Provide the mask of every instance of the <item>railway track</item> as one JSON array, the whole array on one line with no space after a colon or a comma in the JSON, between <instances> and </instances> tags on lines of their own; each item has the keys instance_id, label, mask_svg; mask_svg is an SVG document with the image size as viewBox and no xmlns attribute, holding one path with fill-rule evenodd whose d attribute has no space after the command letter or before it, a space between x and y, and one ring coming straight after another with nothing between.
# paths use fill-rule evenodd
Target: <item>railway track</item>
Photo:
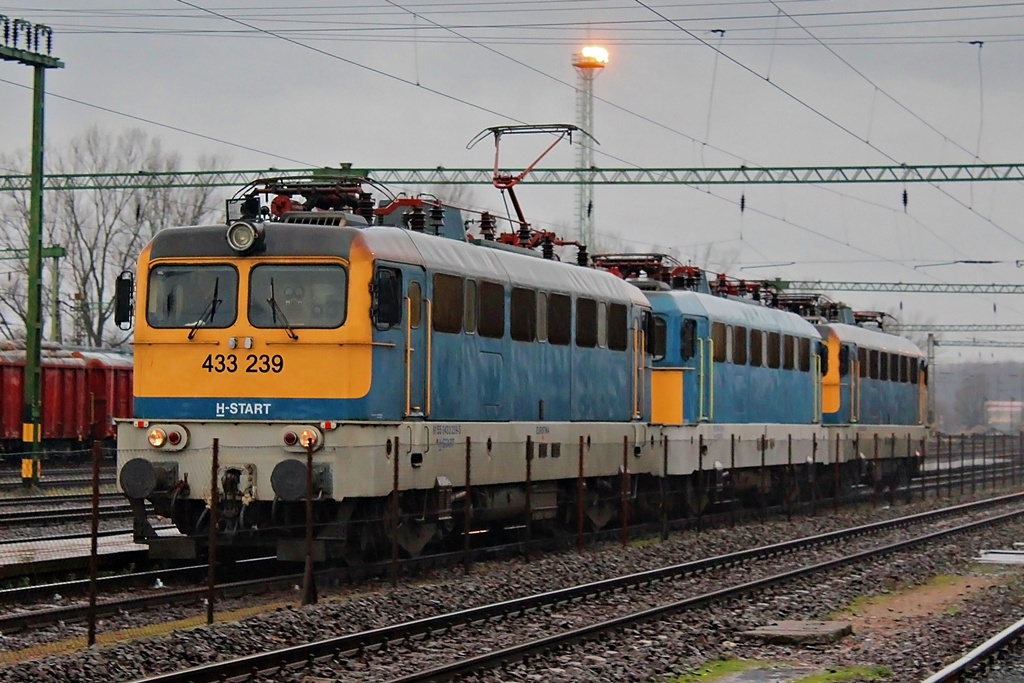
<instances>
[{"instance_id":1,"label":"railway track","mask_svg":"<svg viewBox=\"0 0 1024 683\"><path fill-rule=\"evenodd\" d=\"M39 487L43 491L56 489L75 488L83 488L90 489L92 485L92 480L91 476L70 476L58 477L46 476L41 479ZM0 491L18 491L23 489L23 485L20 479L16 480L6 479L0 481ZM100 476L100 485L111 485L117 483L113 474L105 474Z\"/></svg>"},{"instance_id":2,"label":"railway track","mask_svg":"<svg viewBox=\"0 0 1024 683\"><path fill-rule=\"evenodd\" d=\"M260 678L286 668L289 672L305 663L326 663L348 653L374 651L391 645L428 639L474 623L484 630L491 622L531 614L537 614L601 596L659 584L683 577L758 561L771 560L820 545L834 543L866 535L940 520L948 517L1024 500L1024 494L1015 494L934 511L676 565L425 618L269 652L260 653L143 679L149 683L203 683L243 677ZM592 638L602 633L620 630L640 622L667 617L683 610L696 608L832 569L1023 517L1024 508L953 527L925 533L916 537L772 575L574 629L404 675L397 682L447 680L503 665L528 656Z\"/></svg>"},{"instance_id":3,"label":"railway track","mask_svg":"<svg viewBox=\"0 0 1024 683\"><path fill-rule=\"evenodd\" d=\"M974 679L974 674L984 671L987 665L999 657L1008 650L1018 645L1024 638L1024 619L1021 619L998 633L954 662L927 678L923 683L950 683Z\"/></svg>"},{"instance_id":4,"label":"railway track","mask_svg":"<svg viewBox=\"0 0 1024 683\"><path fill-rule=\"evenodd\" d=\"M89 506L62 508L51 510L28 510L0 511L0 525L21 524L39 524L55 522L84 521L91 519L93 509ZM99 506L99 518L123 517L130 514L130 507L127 503L111 502Z\"/></svg>"}]
</instances>

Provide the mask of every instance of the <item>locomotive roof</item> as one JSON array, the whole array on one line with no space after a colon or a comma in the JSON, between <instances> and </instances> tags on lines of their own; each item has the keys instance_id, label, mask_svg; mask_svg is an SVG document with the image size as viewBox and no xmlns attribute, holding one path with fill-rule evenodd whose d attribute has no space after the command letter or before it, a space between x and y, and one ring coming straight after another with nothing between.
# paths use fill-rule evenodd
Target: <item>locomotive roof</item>
<instances>
[{"instance_id":1,"label":"locomotive roof","mask_svg":"<svg viewBox=\"0 0 1024 683\"><path fill-rule=\"evenodd\" d=\"M382 227L369 227L361 231L363 241L376 257L421 265L430 270L557 292L591 296L604 300L628 302L647 308L650 304L638 289L615 276L606 272L499 249L493 249L398 228Z\"/></svg>"},{"instance_id":2,"label":"locomotive roof","mask_svg":"<svg viewBox=\"0 0 1024 683\"><path fill-rule=\"evenodd\" d=\"M854 344L859 347L899 353L923 358L925 354L911 341L903 337L865 328L859 326L835 323L820 326L824 336L826 330L832 331L840 341Z\"/></svg>"},{"instance_id":3,"label":"locomotive roof","mask_svg":"<svg viewBox=\"0 0 1024 683\"><path fill-rule=\"evenodd\" d=\"M593 296L606 300L628 302L645 307L649 306L647 299L634 287L609 273L500 249L493 249L401 228L378 226L328 226L268 222L261 224L265 232L263 255L283 256L336 255L348 259L354 241L361 240L376 256L402 263L416 264L438 271L559 292ZM214 257L237 258L238 254L229 247L225 237L226 225L173 227L160 231L152 240L150 258L175 257Z\"/></svg>"},{"instance_id":4,"label":"locomotive roof","mask_svg":"<svg viewBox=\"0 0 1024 683\"><path fill-rule=\"evenodd\" d=\"M696 292L680 290L647 292L655 312L673 312L706 317L715 322L736 325L743 325L751 328L811 338L820 338L820 334L814 326L796 314L747 302Z\"/></svg>"}]
</instances>

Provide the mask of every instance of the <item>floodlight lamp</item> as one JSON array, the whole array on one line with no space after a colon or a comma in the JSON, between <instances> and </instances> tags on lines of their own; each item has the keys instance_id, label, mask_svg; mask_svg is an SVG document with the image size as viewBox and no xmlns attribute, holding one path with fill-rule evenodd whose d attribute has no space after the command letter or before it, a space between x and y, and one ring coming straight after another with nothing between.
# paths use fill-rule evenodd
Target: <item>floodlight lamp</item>
<instances>
[{"instance_id":1,"label":"floodlight lamp","mask_svg":"<svg viewBox=\"0 0 1024 683\"><path fill-rule=\"evenodd\" d=\"M609 55L607 49L599 46L589 45L582 48L581 54L585 61L603 65L607 64L609 60Z\"/></svg>"}]
</instances>

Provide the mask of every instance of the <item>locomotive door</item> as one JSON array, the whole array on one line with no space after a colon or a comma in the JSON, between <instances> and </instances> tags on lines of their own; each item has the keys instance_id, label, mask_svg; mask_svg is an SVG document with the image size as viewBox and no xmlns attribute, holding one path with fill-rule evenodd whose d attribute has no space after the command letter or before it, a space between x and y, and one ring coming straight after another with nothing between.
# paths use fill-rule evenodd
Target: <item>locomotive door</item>
<instances>
[{"instance_id":1,"label":"locomotive door","mask_svg":"<svg viewBox=\"0 0 1024 683\"><path fill-rule=\"evenodd\" d=\"M424 269L414 267L405 271L406 288L404 297L406 342L405 346L406 390L406 417L427 417L430 412L430 358L431 354L430 341L432 316L431 302L427 295Z\"/></svg>"}]
</instances>

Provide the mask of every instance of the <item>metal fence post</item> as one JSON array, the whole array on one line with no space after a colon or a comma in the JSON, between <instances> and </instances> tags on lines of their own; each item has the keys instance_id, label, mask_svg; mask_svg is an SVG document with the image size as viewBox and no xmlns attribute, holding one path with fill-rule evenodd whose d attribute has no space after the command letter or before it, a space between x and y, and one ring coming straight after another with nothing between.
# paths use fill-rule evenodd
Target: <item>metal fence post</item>
<instances>
[{"instance_id":1,"label":"metal fence post","mask_svg":"<svg viewBox=\"0 0 1024 683\"><path fill-rule=\"evenodd\" d=\"M306 484L305 507L305 567L304 572L302 605L311 605L317 603L317 590L314 571L313 502L313 449L315 445L314 440L310 439L304 444L306 452Z\"/></svg>"},{"instance_id":2,"label":"metal fence post","mask_svg":"<svg viewBox=\"0 0 1024 683\"><path fill-rule=\"evenodd\" d=\"M920 451L921 461L920 468L921 496L922 502L927 501L926 475L927 449L927 437L921 437L920 442Z\"/></svg>"},{"instance_id":3,"label":"metal fence post","mask_svg":"<svg viewBox=\"0 0 1024 683\"><path fill-rule=\"evenodd\" d=\"M936 499L941 499L941 493L941 435L936 434L936 479L935 483L936 493Z\"/></svg>"},{"instance_id":4,"label":"metal fence post","mask_svg":"<svg viewBox=\"0 0 1024 683\"><path fill-rule=\"evenodd\" d=\"M947 497L952 499L953 493L953 476L952 461L953 439L952 435L947 435L947 471L948 475L947 484Z\"/></svg>"},{"instance_id":5,"label":"metal fence post","mask_svg":"<svg viewBox=\"0 0 1024 683\"><path fill-rule=\"evenodd\" d=\"M395 446L393 463L393 482L392 495L390 503L390 526L391 546L390 569L390 583L392 588L397 587L398 573L398 555L397 532L399 524L400 507L399 502L399 475L400 439L396 434L394 441Z\"/></svg>"},{"instance_id":6,"label":"metal fence post","mask_svg":"<svg viewBox=\"0 0 1024 683\"><path fill-rule=\"evenodd\" d=\"M835 449L834 472L834 485L833 508L834 514L838 514L840 502L841 481L840 466L840 436L838 431L835 436Z\"/></svg>"},{"instance_id":7,"label":"metal fence post","mask_svg":"<svg viewBox=\"0 0 1024 683\"><path fill-rule=\"evenodd\" d=\"M908 474L906 483L907 489L905 497L905 501L909 503L912 502L913 491L911 477L913 471L912 462L912 437L908 431L907 436L906 462Z\"/></svg>"},{"instance_id":8,"label":"metal fence post","mask_svg":"<svg viewBox=\"0 0 1024 683\"><path fill-rule=\"evenodd\" d=\"M987 487L987 436L988 435L982 434L982 446L981 450L982 460L982 489L988 488Z\"/></svg>"},{"instance_id":9,"label":"metal fence post","mask_svg":"<svg viewBox=\"0 0 1024 683\"><path fill-rule=\"evenodd\" d=\"M976 481L977 477L976 466L976 443L975 434L970 434L970 441L971 459L972 463L971 468L971 491L972 497L976 492Z\"/></svg>"},{"instance_id":10,"label":"metal fence post","mask_svg":"<svg viewBox=\"0 0 1024 683\"><path fill-rule=\"evenodd\" d=\"M818 448L817 434L812 432L812 457L810 470L811 500L811 514L816 516L817 508L817 494L816 467L817 464L816 459Z\"/></svg>"},{"instance_id":11,"label":"metal fence post","mask_svg":"<svg viewBox=\"0 0 1024 683\"><path fill-rule=\"evenodd\" d=\"M584 534L584 515L585 511L584 502L584 438L581 434L579 438L578 461L577 492L577 551L583 553L585 543Z\"/></svg>"},{"instance_id":12,"label":"metal fence post","mask_svg":"<svg viewBox=\"0 0 1024 683\"><path fill-rule=\"evenodd\" d=\"M730 462L729 481L730 511L730 520L731 526L735 526L737 514L736 489L736 484L737 480L736 473L736 465L735 461L736 455L736 436L734 432L730 436Z\"/></svg>"},{"instance_id":13,"label":"metal fence post","mask_svg":"<svg viewBox=\"0 0 1024 683\"><path fill-rule=\"evenodd\" d=\"M878 434L876 431L873 436L873 450L872 473L872 506L877 508L878 500L879 470L879 449Z\"/></svg>"},{"instance_id":14,"label":"metal fence post","mask_svg":"<svg viewBox=\"0 0 1024 683\"><path fill-rule=\"evenodd\" d=\"M96 612L97 590L98 560L99 493L100 465L102 454L102 443L98 440L94 440L92 447L92 491L90 545L88 612L88 647L96 644Z\"/></svg>"},{"instance_id":15,"label":"metal fence post","mask_svg":"<svg viewBox=\"0 0 1024 683\"><path fill-rule=\"evenodd\" d=\"M697 530L699 533L702 529L703 506L704 478L704 453L705 449L703 433L698 437L698 470L697 489L696 493L698 510L697 515Z\"/></svg>"},{"instance_id":16,"label":"metal fence post","mask_svg":"<svg viewBox=\"0 0 1024 683\"><path fill-rule=\"evenodd\" d=\"M530 547L532 543L532 476L533 444L531 435L527 435L525 449L525 469L526 473L525 482L525 535L524 560L530 562Z\"/></svg>"},{"instance_id":17,"label":"metal fence post","mask_svg":"<svg viewBox=\"0 0 1024 683\"><path fill-rule=\"evenodd\" d=\"M767 505L766 494L764 490L765 481L766 453L768 441L766 435L761 435L760 440L760 466L758 476L759 508L759 516L762 521L767 517Z\"/></svg>"},{"instance_id":18,"label":"metal fence post","mask_svg":"<svg viewBox=\"0 0 1024 683\"><path fill-rule=\"evenodd\" d=\"M464 525L464 556L463 563L464 573L469 574L471 567L471 547L472 513L471 462L471 437L466 436L465 467L465 481L463 507Z\"/></svg>"},{"instance_id":19,"label":"metal fence post","mask_svg":"<svg viewBox=\"0 0 1024 683\"><path fill-rule=\"evenodd\" d=\"M660 483L660 493L661 501L660 506L661 520L661 540L666 541L669 536L667 492L668 462L669 441L667 436L663 435L662 477Z\"/></svg>"},{"instance_id":20,"label":"metal fence post","mask_svg":"<svg viewBox=\"0 0 1024 683\"><path fill-rule=\"evenodd\" d=\"M787 468L785 492L786 510L787 521L791 521L792 511L792 494L793 490L796 486L793 467L793 459L792 434L790 433L787 438Z\"/></svg>"},{"instance_id":21,"label":"metal fence post","mask_svg":"<svg viewBox=\"0 0 1024 683\"><path fill-rule=\"evenodd\" d=\"M961 433L961 498L964 498L964 435L965 434Z\"/></svg>"},{"instance_id":22,"label":"metal fence post","mask_svg":"<svg viewBox=\"0 0 1024 683\"><path fill-rule=\"evenodd\" d=\"M212 443L210 489L210 504L208 554L209 565L208 570L207 625L214 623L217 553L217 533L219 525L219 490L218 486L219 462L219 438L214 438Z\"/></svg>"},{"instance_id":23,"label":"metal fence post","mask_svg":"<svg viewBox=\"0 0 1024 683\"><path fill-rule=\"evenodd\" d=\"M628 436L623 436L623 450L620 495L620 541L623 548L628 544L629 534L629 492L630 482L628 468L628 460L629 440Z\"/></svg>"},{"instance_id":24,"label":"metal fence post","mask_svg":"<svg viewBox=\"0 0 1024 683\"><path fill-rule=\"evenodd\" d=\"M897 437L895 433L891 433L890 456L890 470L889 485L887 486L888 494L888 499L890 507L894 507L896 502L895 498L896 494L896 489L900 482L899 469L896 459L896 449Z\"/></svg>"}]
</instances>

